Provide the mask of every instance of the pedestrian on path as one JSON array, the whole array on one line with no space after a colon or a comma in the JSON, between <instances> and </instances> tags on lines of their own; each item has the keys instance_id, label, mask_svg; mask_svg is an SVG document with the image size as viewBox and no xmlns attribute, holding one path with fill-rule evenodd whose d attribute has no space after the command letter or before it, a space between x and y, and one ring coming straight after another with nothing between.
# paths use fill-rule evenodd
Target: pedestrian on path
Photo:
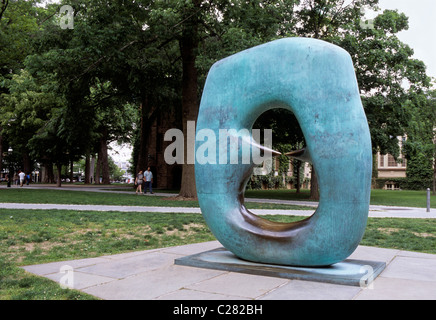
<instances>
[{"instance_id":1,"label":"pedestrian on path","mask_svg":"<svg viewBox=\"0 0 436 320\"><path fill-rule=\"evenodd\" d=\"M19 174L20 183L20 187L23 187L24 182L25 178L25 174L24 172L20 170L18 176Z\"/></svg>"},{"instance_id":2,"label":"pedestrian on path","mask_svg":"<svg viewBox=\"0 0 436 320\"><path fill-rule=\"evenodd\" d=\"M150 192L150 194L153 194L152 190L153 176L152 171L151 173L150 168L149 166L145 172L144 171L145 186L144 190L144 194L146 194L148 188Z\"/></svg>"},{"instance_id":3,"label":"pedestrian on path","mask_svg":"<svg viewBox=\"0 0 436 320\"><path fill-rule=\"evenodd\" d=\"M135 180L135 185L137 186L136 190L136 194L138 194L138 190L140 195L142 192L142 185L144 176L142 170L137 174L137 176Z\"/></svg>"}]
</instances>

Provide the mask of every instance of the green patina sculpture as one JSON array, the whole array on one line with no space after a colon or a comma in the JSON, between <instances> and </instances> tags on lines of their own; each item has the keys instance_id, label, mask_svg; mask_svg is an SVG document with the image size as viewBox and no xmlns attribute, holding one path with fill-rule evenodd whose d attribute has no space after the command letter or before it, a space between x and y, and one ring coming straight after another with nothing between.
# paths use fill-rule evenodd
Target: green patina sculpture
<instances>
[{"instance_id":1,"label":"green patina sculpture","mask_svg":"<svg viewBox=\"0 0 436 320\"><path fill-rule=\"evenodd\" d=\"M287 38L274 41L233 55L214 64L208 75L201 102L197 125L197 132L203 129L212 130L218 138L220 129L251 129L256 119L263 113L272 108L283 108L291 110L298 120L304 134L307 146L303 159L310 159L316 169L320 190L320 201L317 210L310 218L290 224L272 222L258 217L244 207L244 190L254 168L252 163L196 163L195 167L198 198L203 215L212 232L225 248L240 258L256 262L296 266L327 266L344 260L354 251L362 239L368 218L372 164L371 141L367 120L362 106L352 60L348 53L339 47L319 40L303 38Z\"/></svg>"}]
</instances>

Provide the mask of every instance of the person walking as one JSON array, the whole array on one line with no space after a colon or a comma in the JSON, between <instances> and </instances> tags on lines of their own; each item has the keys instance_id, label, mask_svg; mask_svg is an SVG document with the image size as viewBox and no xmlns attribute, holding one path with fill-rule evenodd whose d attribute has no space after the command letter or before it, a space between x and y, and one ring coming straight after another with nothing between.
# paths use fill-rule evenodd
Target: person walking
<instances>
[{"instance_id":1,"label":"person walking","mask_svg":"<svg viewBox=\"0 0 436 320\"><path fill-rule=\"evenodd\" d=\"M137 174L135 181L135 185L137 186L136 190L136 194L138 194L138 190L140 195L142 192L142 185L144 176L142 170Z\"/></svg>"},{"instance_id":2,"label":"person walking","mask_svg":"<svg viewBox=\"0 0 436 320\"><path fill-rule=\"evenodd\" d=\"M23 187L24 182L25 178L25 174L24 172L20 170L18 176L19 174L20 186L21 187Z\"/></svg>"},{"instance_id":3,"label":"person walking","mask_svg":"<svg viewBox=\"0 0 436 320\"><path fill-rule=\"evenodd\" d=\"M145 185L144 190L144 194L146 194L148 188L150 192L150 194L153 194L152 190L153 176L152 172L150 171L150 167L148 167L146 171L144 173Z\"/></svg>"}]
</instances>

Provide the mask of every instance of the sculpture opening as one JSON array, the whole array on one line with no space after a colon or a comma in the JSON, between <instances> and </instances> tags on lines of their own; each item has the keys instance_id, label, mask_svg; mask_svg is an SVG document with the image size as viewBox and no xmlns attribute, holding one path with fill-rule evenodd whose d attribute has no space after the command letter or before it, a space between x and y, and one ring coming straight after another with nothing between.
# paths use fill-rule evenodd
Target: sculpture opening
<instances>
[{"instance_id":1,"label":"sculpture opening","mask_svg":"<svg viewBox=\"0 0 436 320\"><path fill-rule=\"evenodd\" d=\"M312 166L308 160L298 158L303 155L306 142L299 123L296 117L290 110L277 107L264 112L254 121L253 129L261 132L271 131L272 141L267 141L265 133L260 135L259 144L263 146L267 146L281 153L273 154L268 163L264 162L255 169L262 169L264 174L260 175L253 172L247 182L245 189L249 196L256 198L265 197L265 193L259 190L275 190L273 198L280 192L280 200L295 200L295 195L301 195L302 200L306 200L309 196ZM264 216L264 218L271 221L278 220L301 220L304 218L287 219L283 219L279 217L268 216ZM277 209L281 209L284 207L278 206Z\"/></svg>"}]
</instances>

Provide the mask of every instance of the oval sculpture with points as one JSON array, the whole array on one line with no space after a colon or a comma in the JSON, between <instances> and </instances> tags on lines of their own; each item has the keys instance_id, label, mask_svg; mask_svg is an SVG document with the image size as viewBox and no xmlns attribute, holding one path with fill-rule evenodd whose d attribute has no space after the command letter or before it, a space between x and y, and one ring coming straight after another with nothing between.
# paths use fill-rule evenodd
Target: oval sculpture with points
<instances>
[{"instance_id":1,"label":"oval sculpture with points","mask_svg":"<svg viewBox=\"0 0 436 320\"><path fill-rule=\"evenodd\" d=\"M272 222L256 216L244 207L244 193L246 184L253 170L253 164L209 163L195 165L196 184L199 203L206 222L213 233L224 247L242 259L263 263L297 266L327 266L344 260L354 251L362 239L367 223L371 185L372 159L371 141L368 124L362 105L351 56L341 48L323 41L304 38L285 38L246 50L215 63L209 72L203 93L197 123L197 131L204 129L213 130L218 140L220 129L251 129L256 119L263 113L272 108L283 108L291 110L298 120L306 140L306 151L316 169L320 191L319 207L310 218L290 224ZM201 145L197 141L196 149Z\"/></svg>"}]
</instances>

